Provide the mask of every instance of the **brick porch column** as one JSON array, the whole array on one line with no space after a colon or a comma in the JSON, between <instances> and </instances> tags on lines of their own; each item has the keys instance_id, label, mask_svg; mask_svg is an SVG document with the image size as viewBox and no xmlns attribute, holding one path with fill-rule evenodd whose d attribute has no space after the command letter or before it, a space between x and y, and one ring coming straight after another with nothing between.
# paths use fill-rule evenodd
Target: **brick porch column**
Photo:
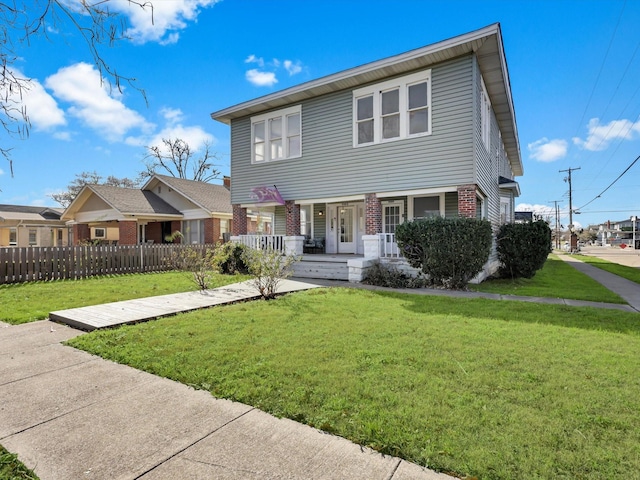
<instances>
[{"instance_id":1,"label":"brick porch column","mask_svg":"<svg viewBox=\"0 0 640 480\"><path fill-rule=\"evenodd\" d=\"M365 195L365 235L374 235L382 232L382 205L380 200L375 193Z\"/></svg>"},{"instance_id":2,"label":"brick porch column","mask_svg":"<svg viewBox=\"0 0 640 480\"><path fill-rule=\"evenodd\" d=\"M213 218L209 217L204 220L204 243L207 244L211 244L215 243L213 232Z\"/></svg>"},{"instance_id":3,"label":"brick porch column","mask_svg":"<svg viewBox=\"0 0 640 480\"><path fill-rule=\"evenodd\" d=\"M86 240L90 240L90 227L86 224L74 224L72 232L73 232L73 244L78 245Z\"/></svg>"},{"instance_id":4,"label":"brick porch column","mask_svg":"<svg viewBox=\"0 0 640 480\"><path fill-rule=\"evenodd\" d=\"M119 232L119 236L118 245L135 245L137 242L137 228L138 226L136 221L118 221Z\"/></svg>"},{"instance_id":5,"label":"brick porch column","mask_svg":"<svg viewBox=\"0 0 640 480\"><path fill-rule=\"evenodd\" d=\"M462 185L457 187L458 199L458 214L463 217L472 218L476 217L476 184L471 184L469 185Z\"/></svg>"},{"instance_id":6,"label":"brick porch column","mask_svg":"<svg viewBox=\"0 0 640 480\"><path fill-rule=\"evenodd\" d=\"M300 230L300 205L295 203L292 199L285 201L286 225L286 236L297 236L301 235Z\"/></svg>"},{"instance_id":7,"label":"brick porch column","mask_svg":"<svg viewBox=\"0 0 640 480\"><path fill-rule=\"evenodd\" d=\"M247 210L239 204L233 204L232 207L233 212L232 233L233 236L246 235L247 233Z\"/></svg>"},{"instance_id":8,"label":"brick porch column","mask_svg":"<svg viewBox=\"0 0 640 480\"><path fill-rule=\"evenodd\" d=\"M181 232L182 226L182 222L179 220L172 220L171 223L171 235L172 235L177 231ZM173 240L172 243L177 244L181 244L182 242L182 238L178 235L176 235Z\"/></svg>"}]
</instances>

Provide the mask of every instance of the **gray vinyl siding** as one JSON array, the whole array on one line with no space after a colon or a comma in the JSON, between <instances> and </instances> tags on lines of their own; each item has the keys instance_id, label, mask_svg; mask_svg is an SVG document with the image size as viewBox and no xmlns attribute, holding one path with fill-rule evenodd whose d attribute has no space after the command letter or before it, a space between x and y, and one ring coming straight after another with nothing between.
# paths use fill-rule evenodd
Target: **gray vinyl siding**
<instances>
[{"instance_id":1,"label":"gray vinyl siding","mask_svg":"<svg viewBox=\"0 0 640 480\"><path fill-rule=\"evenodd\" d=\"M474 183L474 120L473 109L475 92L474 85L474 61L472 55L432 66L432 135L355 148L353 146L352 90L347 90L310 99L302 103L302 158L251 165L251 126L249 117L233 121L231 127L231 149L232 203L252 203L250 196L251 188L261 185L276 185L285 200L298 200L439 187Z\"/></svg>"},{"instance_id":2,"label":"gray vinyl siding","mask_svg":"<svg viewBox=\"0 0 640 480\"><path fill-rule=\"evenodd\" d=\"M284 206L276 206L274 214L274 235L286 235L286 214Z\"/></svg>"},{"instance_id":3,"label":"gray vinyl siding","mask_svg":"<svg viewBox=\"0 0 640 480\"><path fill-rule=\"evenodd\" d=\"M326 237L326 221L327 211L326 204L322 204L316 203L313 209L313 220L314 224L313 227L314 237ZM323 214L321 217L318 213L322 210Z\"/></svg>"},{"instance_id":4,"label":"gray vinyl siding","mask_svg":"<svg viewBox=\"0 0 640 480\"><path fill-rule=\"evenodd\" d=\"M487 218L495 228L500 224L500 202L498 181L499 169L499 159L497 154L499 141L498 126L497 121L493 112L493 104L490 117L490 146L488 150L484 143L482 138L481 117L481 96L482 88L480 72L474 57L475 82L475 94L476 96L474 104L475 108L474 123L476 162L476 180L475 182L485 197Z\"/></svg>"}]
</instances>

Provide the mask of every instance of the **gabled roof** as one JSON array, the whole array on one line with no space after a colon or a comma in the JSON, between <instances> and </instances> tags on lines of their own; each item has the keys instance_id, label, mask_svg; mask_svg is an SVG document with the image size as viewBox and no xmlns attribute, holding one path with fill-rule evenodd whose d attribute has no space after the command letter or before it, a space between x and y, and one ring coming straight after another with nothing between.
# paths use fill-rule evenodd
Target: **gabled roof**
<instances>
[{"instance_id":1,"label":"gabled roof","mask_svg":"<svg viewBox=\"0 0 640 480\"><path fill-rule=\"evenodd\" d=\"M74 214L79 210L92 194L94 194L105 202L109 207L123 215L136 216L154 215L173 216L182 216L181 212L170 205L152 192L137 189L103 185L86 185L80 192L65 211L62 217L65 221L72 219Z\"/></svg>"},{"instance_id":2,"label":"gabled roof","mask_svg":"<svg viewBox=\"0 0 640 480\"><path fill-rule=\"evenodd\" d=\"M278 108L322 95L347 89L352 89L390 77L426 68L440 62L472 53L476 54L478 62L499 126L512 169L515 175L523 175L523 169L509 77L499 22L484 28L404 53L330 75L214 112L210 116L215 120L229 125L235 119Z\"/></svg>"},{"instance_id":3,"label":"gabled roof","mask_svg":"<svg viewBox=\"0 0 640 480\"><path fill-rule=\"evenodd\" d=\"M63 210L59 208L55 208L38 206L24 206L16 205L0 204L0 219L7 220L41 221L45 220L52 221L56 221L60 220Z\"/></svg>"},{"instance_id":4,"label":"gabled roof","mask_svg":"<svg viewBox=\"0 0 640 480\"><path fill-rule=\"evenodd\" d=\"M199 207L210 213L221 213L232 214L231 199L229 190L224 186L197 181L178 178L172 176L160 175L155 174L144 186L143 190L147 189L154 181L154 179L163 183L177 192Z\"/></svg>"}]
</instances>

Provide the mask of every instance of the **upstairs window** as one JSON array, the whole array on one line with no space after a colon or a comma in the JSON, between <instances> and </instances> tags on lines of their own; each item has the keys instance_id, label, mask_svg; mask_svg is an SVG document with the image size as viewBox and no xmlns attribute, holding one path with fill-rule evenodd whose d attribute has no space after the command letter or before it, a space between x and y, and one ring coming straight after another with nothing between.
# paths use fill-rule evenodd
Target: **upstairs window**
<instances>
[{"instance_id":1,"label":"upstairs window","mask_svg":"<svg viewBox=\"0 0 640 480\"><path fill-rule=\"evenodd\" d=\"M488 94L483 80L481 79L481 124L482 140L488 152L490 148L490 134L491 112L491 106Z\"/></svg>"},{"instance_id":2,"label":"upstairs window","mask_svg":"<svg viewBox=\"0 0 640 480\"><path fill-rule=\"evenodd\" d=\"M417 73L353 91L354 102L353 110L354 120L353 142L354 147L391 141L418 136L431 134L431 93L430 80L431 70Z\"/></svg>"},{"instance_id":3,"label":"upstairs window","mask_svg":"<svg viewBox=\"0 0 640 480\"><path fill-rule=\"evenodd\" d=\"M298 157L301 157L302 146L301 123L301 106L290 108L257 116L251 118L252 130L252 163L260 163Z\"/></svg>"}]
</instances>

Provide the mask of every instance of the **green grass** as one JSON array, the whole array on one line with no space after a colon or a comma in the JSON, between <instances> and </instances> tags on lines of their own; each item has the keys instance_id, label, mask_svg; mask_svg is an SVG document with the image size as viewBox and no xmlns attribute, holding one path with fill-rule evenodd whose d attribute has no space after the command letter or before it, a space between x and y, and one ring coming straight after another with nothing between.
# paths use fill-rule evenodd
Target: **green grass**
<instances>
[{"instance_id":1,"label":"green grass","mask_svg":"<svg viewBox=\"0 0 640 480\"><path fill-rule=\"evenodd\" d=\"M36 282L0 285L0 320L14 325L47 318L51 311L99 304L131 299L196 290L197 286L191 279L191 274L180 272L165 272L161 273L137 274L97 277L79 280ZM247 276L233 276L217 275L213 278L212 287L214 287L245 280Z\"/></svg>"},{"instance_id":2,"label":"green grass","mask_svg":"<svg viewBox=\"0 0 640 480\"><path fill-rule=\"evenodd\" d=\"M235 400L314 426L379 450L442 471L488 479L592 479L637 478L640 467L640 341L640 315L618 311L474 299L459 299L335 288L294 293L269 302L257 301L179 315L152 322L84 335L68 343L102 356L206 390L216 396Z\"/></svg>"},{"instance_id":3,"label":"green grass","mask_svg":"<svg viewBox=\"0 0 640 480\"><path fill-rule=\"evenodd\" d=\"M586 255L580 255L576 257L583 261L601 269L617 275L639 284L640 284L640 269L615 263L599 258Z\"/></svg>"},{"instance_id":4,"label":"green grass","mask_svg":"<svg viewBox=\"0 0 640 480\"><path fill-rule=\"evenodd\" d=\"M29 469L22 464L18 459L16 455L10 453L0 445L0 480L38 480L38 477Z\"/></svg>"},{"instance_id":5,"label":"green grass","mask_svg":"<svg viewBox=\"0 0 640 480\"><path fill-rule=\"evenodd\" d=\"M623 299L594 280L580 272L554 255L550 255L543 269L539 270L532 279L517 279L513 280L503 279L489 280L477 285L469 285L469 289L480 292L513 295L560 298L610 303L626 303Z\"/></svg>"}]
</instances>

